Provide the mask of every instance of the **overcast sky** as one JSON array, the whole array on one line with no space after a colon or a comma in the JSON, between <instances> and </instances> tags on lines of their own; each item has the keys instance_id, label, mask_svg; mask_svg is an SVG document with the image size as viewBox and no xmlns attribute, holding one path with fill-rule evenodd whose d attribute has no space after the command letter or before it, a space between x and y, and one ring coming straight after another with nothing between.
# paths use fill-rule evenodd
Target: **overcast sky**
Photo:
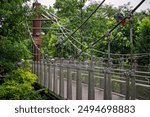
<instances>
[{"instance_id":1,"label":"overcast sky","mask_svg":"<svg viewBox=\"0 0 150 117\"><path fill-rule=\"evenodd\" d=\"M141 0L106 0L105 3L111 4L115 6L116 7L120 6L121 5L125 4L129 2L131 2L131 4L134 8ZM150 8L150 0L145 0L145 1L140 7L138 10L139 11L140 10L144 10ZM37 1L44 5L49 6L49 5L52 6L55 2L55 0L39 0ZM90 1L96 1L94 0L87 0ZM101 0L95 0L98 1L103 1ZM35 0L31 0L32 2Z\"/></svg>"}]
</instances>

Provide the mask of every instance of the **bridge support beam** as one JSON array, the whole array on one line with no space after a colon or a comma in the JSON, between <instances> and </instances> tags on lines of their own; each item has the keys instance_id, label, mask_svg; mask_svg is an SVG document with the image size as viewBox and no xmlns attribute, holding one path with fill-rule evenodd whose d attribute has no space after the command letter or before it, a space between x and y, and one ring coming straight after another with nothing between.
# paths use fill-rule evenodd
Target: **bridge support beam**
<instances>
[{"instance_id":1,"label":"bridge support beam","mask_svg":"<svg viewBox=\"0 0 150 117\"><path fill-rule=\"evenodd\" d=\"M33 45L33 60L36 61L40 61L40 49L42 41L41 36L41 20L40 16L37 16L37 18L33 20L33 42L34 40ZM33 8L37 9L38 8L42 5L41 4L37 2L33 3Z\"/></svg>"}]
</instances>

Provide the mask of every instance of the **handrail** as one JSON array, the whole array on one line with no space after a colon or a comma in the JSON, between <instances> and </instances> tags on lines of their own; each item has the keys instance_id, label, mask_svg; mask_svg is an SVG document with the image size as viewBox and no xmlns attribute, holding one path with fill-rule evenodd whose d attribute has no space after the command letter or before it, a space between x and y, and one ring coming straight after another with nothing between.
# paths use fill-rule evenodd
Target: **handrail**
<instances>
[{"instance_id":1,"label":"handrail","mask_svg":"<svg viewBox=\"0 0 150 117\"><path fill-rule=\"evenodd\" d=\"M130 91L130 88L140 87L142 86L147 91L150 87L150 80L144 78L150 78L150 76L147 76L146 72L142 71L140 71L144 73L142 75L138 75L138 73L127 69L126 68L122 69L117 68L117 70L113 72L113 66L110 66L110 68L108 68L101 66L101 64L94 66L94 69L90 68L91 69L86 69L85 64L81 62L77 62L73 63L62 59L60 60L57 59L57 61L53 61L53 63L52 63L47 60L46 60L39 62L33 61L32 71L36 74L37 74L39 79L38 83L48 88L52 91L59 95L60 95L67 99L90 99L94 99L98 97L94 97L96 88L103 88L105 92L109 94L110 95L105 95L105 99L113 99L114 92L119 93L122 95L126 96L125 90L128 89L129 95L127 99L131 99L131 97L130 93L137 93L137 96L139 95L141 96L140 92L142 91L138 91L143 89L139 88L138 88L134 90ZM84 83L88 87L90 87L94 90L91 91L90 89L86 91L80 91L83 89L80 87L85 87ZM87 97L85 98L84 93L87 92L89 93L89 91L91 92L90 93L89 98ZM135 78L135 82L134 87L133 86L131 87L131 83L133 82L132 78ZM102 67L100 68L107 68L105 69L98 69L96 68L100 66ZM65 85L66 83L67 85L67 91L64 89ZM76 97L74 93L74 91L77 88ZM90 76L95 81L93 82L90 78L89 80ZM105 81L106 84L104 88L103 86ZM87 83L90 79L92 82ZM118 97L118 99L122 99L124 98ZM68 89L70 86L72 90ZM78 89L77 87L78 85L79 87ZM134 98L138 99L138 97ZM149 97L145 97L146 99ZM69 92L68 93L68 94L65 93ZM87 88L82 88L85 89Z\"/></svg>"}]
</instances>

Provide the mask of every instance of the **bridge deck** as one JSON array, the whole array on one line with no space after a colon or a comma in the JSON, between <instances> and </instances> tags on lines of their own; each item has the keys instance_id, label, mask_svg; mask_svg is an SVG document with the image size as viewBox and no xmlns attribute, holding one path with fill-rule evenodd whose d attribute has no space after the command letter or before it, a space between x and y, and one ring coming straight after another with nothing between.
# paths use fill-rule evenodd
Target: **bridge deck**
<instances>
[{"instance_id":1,"label":"bridge deck","mask_svg":"<svg viewBox=\"0 0 150 117\"><path fill-rule=\"evenodd\" d=\"M103 100L104 93L103 89L102 89L95 87L95 100ZM86 84L82 83L82 100L88 100L88 85ZM76 81L72 81L72 99L75 100L76 100ZM114 93L113 95L112 93L112 99L115 100L121 100L126 99L122 96L120 95ZM67 98L67 86L66 88L67 84L66 79L64 82L65 86L64 84L64 97Z\"/></svg>"},{"instance_id":2,"label":"bridge deck","mask_svg":"<svg viewBox=\"0 0 150 117\"><path fill-rule=\"evenodd\" d=\"M104 93L103 89L96 87L95 88L95 100L104 100ZM84 83L82 83L82 100L88 100L88 85ZM72 100L76 100L76 81L72 80ZM60 94L59 89L59 85L57 85L57 91L52 91L55 89L51 88L53 89L48 88L51 86L48 86L48 82L42 83L40 82L38 83L45 87L57 94L59 95ZM117 93L113 93L112 91L112 99L115 100L124 100L125 98L124 96ZM68 80L64 79L64 96L63 96L66 100L67 98L67 81ZM59 79L58 77L57 84L59 84ZM52 86L50 87L53 87L53 83ZM45 80L48 81L48 80L49 79Z\"/></svg>"}]
</instances>

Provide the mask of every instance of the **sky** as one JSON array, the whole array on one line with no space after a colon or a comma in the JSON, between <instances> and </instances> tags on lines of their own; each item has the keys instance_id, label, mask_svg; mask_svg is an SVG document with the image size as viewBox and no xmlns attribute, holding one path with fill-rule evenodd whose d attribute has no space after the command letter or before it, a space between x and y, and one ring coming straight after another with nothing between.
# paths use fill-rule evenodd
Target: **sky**
<instances>
[{"instance_id":1,"label":"sky","mask_svg":"<svg viewBox=\"0 0 150 117\"><path fill-rule=\"evenodd\" d=\"M106 0L105 3L110 4L111 4L116 7L117 7L121 5L128 4L126 3L131 2L131 4L134 8L141 0ZM143 10L150 8L150 0L145 0L145 1L138 9L138 11ZM48 6L52 6L55 2L55 0L38 0L38 2L44 5ZM29 3L31 3L35 0L31 0L31 2ZM94 0L87 0L90 1L96 1ZM103 1L101 0L95 0L98 1Z\"/></svg>"}]
</instances>

